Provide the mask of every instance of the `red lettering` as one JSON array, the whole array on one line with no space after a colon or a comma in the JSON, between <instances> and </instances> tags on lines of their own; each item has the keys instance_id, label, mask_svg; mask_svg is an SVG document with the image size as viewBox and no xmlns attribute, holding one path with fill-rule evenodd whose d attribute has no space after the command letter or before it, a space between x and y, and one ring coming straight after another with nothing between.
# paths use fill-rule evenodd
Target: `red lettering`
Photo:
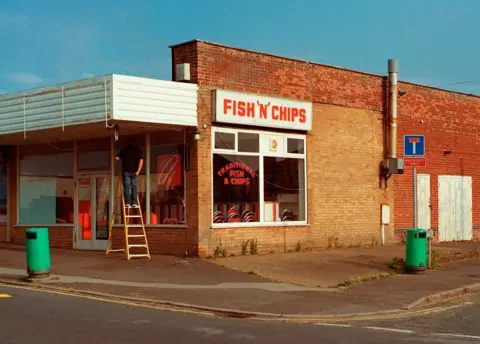
<instances>
[{"instance_id":1,"label":"red lettering","mask_svg":"<svg viewBox=\"0 0 480 344\"><path fill-rule=\"evenodd\" d=\"M224 99L223 104L224 111L224 115L226 115L229 109L230 110L232 107L232 100L228 99Z\"/></svg>"},{"instance_id":2,"label":"red lettering","mask_svg":"<svg viewBox=\"0 0 480 344\"><path fill-rule=\"evenodd\" d=\"M273 106L272 107L272 119L275 120L279 120L279 116L277 112L279 111L279 107L275 105Z\"/></svg>"},{"instance_id":3,"label":"red lettering","mask_svg":"<svg viewBox=\"0 0 480 344\"><path fill-rule=\"evenodd\" d=\"M250 178L245 178L245 184L246 186L250 185Z\"/></svg>"},{"instance_id":4,"label":"red lettering","mask_svg":"<svg viewBox=\"0 0 480 344\"><path fill-rule=\"evenodd\" d=\"M254 118L255 116L255 103L249 102L247 104L247 117L251 117Z\"/></svg>"},{"instance_id":5,"label":"red lettering","mask_svg":"<svg viewBox=\"0 0 480 344\"><path fill-rule=\"evenodd\" d=\"M306 110L304 109L300 109L299 114L299 119L300 123L305 123L306 121Z\"/></svg>"},{"instance_id":6,"label":"red lettering","mask_svg":"<svg viewBox=\"0 0 480 344\"><path fill-rule=\"evenodd\" d=\"M300 111L296 108L292 108L291 114L292 116L291 118L293 123L294 121L295 123L296 117L298 117L298 113Z\"/></svg>"},{"instance_id":7,"label":"red lettering","mask_svg":"<svg viewBox=\"0 0 480 344\"><path fill-rule=\"evenodd\" d=\"M224 178L224 185L229 185L229 181L228 178Z\"/></svg>"},{"instance_id":8,"label":"red lettering","mask_svg":"<svg viewBox=\"0 0 480 344\"><path fill-rule=\"evenodd\" d=\"M260 118L267 119L267 110L270 105L270 102L266 104L263 104L258 101L257 102L257 103L260 109Z\"/></svg>"},{"instance_id":9,"label":"red lettering","mask_svg":"<svg viewBox=\"0 0 480 344\"><path fill-rule=\"evenodd\" d=\"M283 121L288 121L289 119L289 108L285 107L280 107L280 120Z\"/></svg>"},{"instance_id":10,"label":"red lettering","mask_svg":"<svg viewBox=\"0 0 480 344\"><path fill-rule=\"evenodd\" d=\"M246 105L244 101L239 101L238 104L238 110L237 115L239 116L243 116L241 117L245 116L245 109Z\"/></svg>"},{"instance_id":11,"label":"red lettering","mask_svg":"<svg viewBox=\"0 0 480 344\"><path fill-rule=\"evenodd\" d=\"M235 177L240 178L244 177L245 173L244 171L240 170L231 170L229 174L230 177Z\"/></svg>"}]
</instances>

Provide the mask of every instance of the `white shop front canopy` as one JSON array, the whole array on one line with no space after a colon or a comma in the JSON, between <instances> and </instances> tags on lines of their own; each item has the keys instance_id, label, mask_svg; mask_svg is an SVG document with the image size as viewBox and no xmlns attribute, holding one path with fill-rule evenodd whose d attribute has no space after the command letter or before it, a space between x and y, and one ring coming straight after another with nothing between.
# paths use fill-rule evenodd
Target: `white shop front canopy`
<instances>
[{"instance_id":1,"label":"white shop front canopy","mask_svg":"<svg viewBox=\"0 0 480 344\"><path fill-rule=\"evenodd\" d=\"M0 95L0 145L28 144L36 141L57 140L68 140L111 135L111 128L119 128L120 133L129 133L158 130L166 130L173 127L197 127L197 85L170 81L112 74L35 89Z\"/></svg>"}]
</instances>

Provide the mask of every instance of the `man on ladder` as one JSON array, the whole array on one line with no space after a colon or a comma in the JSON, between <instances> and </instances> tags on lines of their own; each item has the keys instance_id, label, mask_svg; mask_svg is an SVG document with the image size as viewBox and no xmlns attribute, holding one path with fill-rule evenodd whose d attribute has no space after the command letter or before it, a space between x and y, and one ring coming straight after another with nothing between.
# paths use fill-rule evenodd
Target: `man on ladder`
<instances>
[{"instance_id":1,"label":"man on ladder","mask_svg":"<svg viewBox=\"0 0 480 344\"><path fill-rule=\"evenodd\" d=\"M119 213L114 209L109 228L109 241L107 245L106 255L110 252L125 251L128 260L135 257L145 257L150 259L150 255L143 218L142 211L139 203L138 192L138 177L143 166L143 156L141 150L135 146L130 139L127 146L120 151L116 157L116 160L122 160L121 172L117 182L117 189L122 198L122 210L125 238L125 249L112 249L112 230L114 223L115 215ZM139 254L131 254L130 248L144 248L147 253ZM132 234L129 229L132 227L141 227L141 234ZM129 240L135 238L142 238L145 242L133 244ZM138 218L141 224L130 224L131 218ZM133 209L137 210L138 214L134 215L129 212Z\"/></svg>"},{"instance_id":2,"label":"man on ladder","mask_svg":"<svg viewBox=\"0 0 480 344\"><path fill-rule=\"evenodd\" d=\"M142 151L133 144L132 140L130 140L127 146L120 151L116 156L116 160L122 160L122 167L121 171L122 175L125 204L125 208L138 208L137 198L138 192L138 176L142 169L143 165L143 158Z\"/></svg>"}]
</instances>

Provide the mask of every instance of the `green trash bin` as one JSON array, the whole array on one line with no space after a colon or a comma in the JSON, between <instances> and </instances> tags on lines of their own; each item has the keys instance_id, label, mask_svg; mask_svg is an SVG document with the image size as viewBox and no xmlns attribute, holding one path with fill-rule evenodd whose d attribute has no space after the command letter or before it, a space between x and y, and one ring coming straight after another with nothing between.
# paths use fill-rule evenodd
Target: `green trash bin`
<instances>
[{"instance_id":1,"label":"green trash bin","mask_svg":"<svg viewBox=\"0 0 480 344\"><path fill-rule=\"evenodd\" d=\"M425 272L427 265L427 230L417 229L407 229L406 250L406 258L405 265L407 272L412 273L421 273Z\"/></svg>"},{"instance_id":2,"label":"green trash bin","mask_svg":"<svg viewBox=\"0 0 480 344\"><path fill-rule=\"evenodd\" d=\"M48 228L28 228L26 231L26 248L27 270L29 277L44 277L49 275L51 266L50 255L49 237Z\"/></svg>"}]
</instances>

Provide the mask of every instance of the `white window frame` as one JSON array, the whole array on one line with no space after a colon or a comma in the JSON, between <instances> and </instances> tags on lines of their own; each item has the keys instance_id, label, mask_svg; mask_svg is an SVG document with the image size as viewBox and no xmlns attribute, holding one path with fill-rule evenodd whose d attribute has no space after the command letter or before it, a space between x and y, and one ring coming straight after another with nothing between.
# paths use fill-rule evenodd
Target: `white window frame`
<instances>
[{"instance_id":1,"label":"white window frame","mask_svg":"<svg viewBox=\"0 0 480 344\"><path fill-rule=\"evenodd\" d=\"M210 172L212 180L211 191L211 196L212 214L215 204L214 200L213 165L213 158L214 154L228 154L242 156L259 156L259 210L260 222L232 223L213 223L213 217L210 215L211 228L224 228L247 227L266 227L277 226L279 227L308 225L308 214L307 157L307 136L303 134L293 134L270 131L265 131L246 129L238 129L219 127L212 127L211 144L211 170ZM265 222L264 219L264 174L263 163L264 157L299 158L304 160L304 187L305 209L305 220L301 221ZM259 152L238 152L238 133L259 134ZM274 135L284 140L284 151L280 154L274 154L262 153L262 137L267 135ZM215 149L215 132L235 134L235 149ZM288 138L299 139L303 140L304 144L303 154L297 153L288 153Z\"/></svg>"}]
</instances>

